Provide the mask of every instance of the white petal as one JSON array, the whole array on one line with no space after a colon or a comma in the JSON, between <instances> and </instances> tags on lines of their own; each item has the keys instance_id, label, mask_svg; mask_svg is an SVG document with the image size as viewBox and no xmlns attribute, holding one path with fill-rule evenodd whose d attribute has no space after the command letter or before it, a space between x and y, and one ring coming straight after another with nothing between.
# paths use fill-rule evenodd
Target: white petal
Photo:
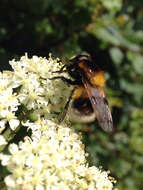
<instances>
[{"instance_id":1,"label":"white petal","mask_svg":"<svg viewBox=\"0 0 143 190\"><path fill-rule=\"evenodd\" d=\"M5 178L5 182L8 187L13 188L16 186L15 182L11 175L10 175Z\"/></svg>"},{"instance_id":2,"label":"white petal","mask_svg":"<svg viewBox=\"0 0 143 190\"><path fill-rule=\"evenodd\" d=\"M8 143L6 141L5 139L1 134L0 137L0 146Z\"/></svg>"},{"instance_id":3,"label":"white petal","mask_svg":"<svg viewBox=\"0 0 143 190\"><path fill-rule=\"evenodd\" d=\"M9 145L9 150L11 154L13 154L17 152L18 150L18 146L15 144L13 143Z\"/></svg>"},{"instance_id":4,"label":"white petal","mask_svg":"<svg viewBox=\"0 0 143 190\"><path fill-rule=\"evenodd\" d=\"M18 126L20 122L19 120L15 119L11 119L9 122L10 128L13 130L15 130Z\"/></svg>"}]
</instances>

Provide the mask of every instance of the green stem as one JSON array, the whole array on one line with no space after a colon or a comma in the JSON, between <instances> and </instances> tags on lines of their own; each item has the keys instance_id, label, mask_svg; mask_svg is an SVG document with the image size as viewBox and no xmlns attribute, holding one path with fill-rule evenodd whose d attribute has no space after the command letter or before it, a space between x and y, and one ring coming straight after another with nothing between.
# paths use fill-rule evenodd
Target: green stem
<instances>
[{"instance_id":1,"label":"green stem","mask_svg":"<svg viewBox=\"0 0 143 190\"><path fill-rule=\"evenodd\" d=\"M0 190L6 190L6 186L4 182L0 182Z\"/></svg>"},{"instance_id":2,"label":"green stem","mask_svg":"<svg viewBox=\"0 0 143 190\"><path fill-rule=\"evenodd\" d=\"M14 138L16 134L19 130L21 126L20 124L16 129L17 130L13 131L9 128L3 133L3 136L7 142L9 142ZM1 145L0 148L0 152L2 152L5 148L7 145L6 143L5 145Z\"/></svg>"}]
</instances>

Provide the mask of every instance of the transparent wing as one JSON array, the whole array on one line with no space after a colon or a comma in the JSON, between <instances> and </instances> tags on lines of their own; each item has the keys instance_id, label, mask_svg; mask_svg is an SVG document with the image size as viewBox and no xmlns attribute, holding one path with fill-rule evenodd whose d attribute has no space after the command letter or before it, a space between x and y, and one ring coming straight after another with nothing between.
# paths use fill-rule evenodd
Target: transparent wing
<instances>
[{"instance_id":1,"label":"transparent wing","mask_svg":"<svg viewBox=\"0 0 143 190\"><path fill-rule=\"evenodd\" d=\"M87 80L83 79L83 83L88 95L92 105L93 110L100 125L104 131L113 131L113 124L112 117L109 107L108 102L105 95L103 88L101 93L101 89L97 87L92 87Z\"/></svg>"}]
</instances>

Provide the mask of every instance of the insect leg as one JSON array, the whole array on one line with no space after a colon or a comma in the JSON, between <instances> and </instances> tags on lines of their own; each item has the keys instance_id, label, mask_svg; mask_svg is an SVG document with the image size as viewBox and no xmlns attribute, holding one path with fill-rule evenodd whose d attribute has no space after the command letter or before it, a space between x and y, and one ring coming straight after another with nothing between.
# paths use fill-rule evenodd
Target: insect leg
<instances>
[{"instance_id":1,"label":"insect leg","mask_svg":"<svg viewBox=\"0 0 143 190\"><path fill-rule=\"evenodd\" d=\"M53 73L61 73L66 72L68 71L63 69L67 66L65 64L60 70L52 72Z\"/></svg>"},{"instance_id":2,"label":"insect leg","mask_svg":"<svg viewBox=\"0 0 143 190\"><path fill-rule=\"evenodd\" d=\"M50 80L61 79L62 81L68 83L66 84L75 85L78 83L75 81L73 81L69 79L62 76L56 76L58 77L47 78Z\"/></svg>"},{"instance_id":3,"label":"insect leg","mask_svg":"<svg viewBox=\"0 0 143 190\"><path fill-rule=\"evenodd\" d=\"M71 101L73 93L74 93L75 88L73 88L71 92L67 102L64 108L64 110L60 119L59 122L60 123L63 121L67 113L70 101Z\"/></svg>"}]
</instances>

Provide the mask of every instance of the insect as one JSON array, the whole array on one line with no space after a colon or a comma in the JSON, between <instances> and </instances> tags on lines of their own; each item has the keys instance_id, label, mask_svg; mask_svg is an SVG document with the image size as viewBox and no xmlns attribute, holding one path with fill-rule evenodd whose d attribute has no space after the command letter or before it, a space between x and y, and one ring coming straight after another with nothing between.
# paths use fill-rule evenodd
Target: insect
<instances>
[{"instance_id":1,"label":"insect","mask_svg":"<svg viewBox=\"0 0 143 190\"><path fill-rule=\"evenodd\" d=\"M60 79L67 83L68 84L75 86L74 87L65 106L65 107L61 121L63 120L66 114L69 107L70 106L69 112L70 114L71 120L78 122L89 123L87 122L92 122L97 118L98 121L101 127L104 131L112 131L113 129L113 124L112 117L104 90L105 82L104 74L102 70L97 66L89 55L83 55L81 54L74 57L73 57L69 60L70 64L67 64L63 66L60 70L55 72L60 73L67 72L73 80L63 77L65 76L59 76L51 78L54 79Z\"/></svg>"}]
</instances>

